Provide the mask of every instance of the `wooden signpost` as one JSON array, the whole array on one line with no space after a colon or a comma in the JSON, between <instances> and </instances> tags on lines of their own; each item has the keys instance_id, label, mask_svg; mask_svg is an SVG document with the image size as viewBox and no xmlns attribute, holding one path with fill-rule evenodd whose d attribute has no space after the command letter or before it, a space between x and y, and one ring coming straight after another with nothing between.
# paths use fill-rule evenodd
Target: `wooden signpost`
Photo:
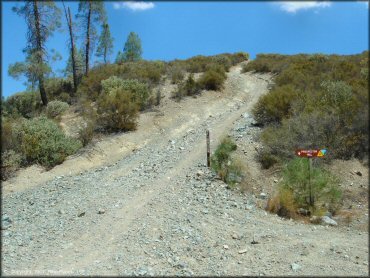
<instances>
[{"instance_id":1,"label":"wooden signpost","mask_svg":"<svg viewBox=\"0 0 370 278\"><path fill-rule=\"evenodd\" d=\"M309 179L308 183L309 189L309 204L312 206L314 203L314 199L312 195L311 176L312 163L312 159L310 158L319 157L324 157L326 154L327 150L325 149L305 150L300 149L295 151L296 155L302 157L307 157L309 162L308 166L309 168Z\"/></svg>"},{"instance_id":2,"label":"wooden signpost","mask_svg":"<svg viewBox=\"0 0 370 278\"><path fill-rule=\"evenodd\" d=\"M206 136L207 152L207 167L210 167L210 134L208 129L206 132Z\"/></svg>"}]
</instances>

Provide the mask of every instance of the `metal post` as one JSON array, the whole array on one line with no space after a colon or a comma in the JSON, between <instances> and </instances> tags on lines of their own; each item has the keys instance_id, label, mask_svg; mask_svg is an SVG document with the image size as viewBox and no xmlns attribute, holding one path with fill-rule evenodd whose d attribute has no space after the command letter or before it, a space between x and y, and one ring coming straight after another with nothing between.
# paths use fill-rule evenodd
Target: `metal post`
<instances>
[{"instance_id":1,"label":"metal post","mask_svg":"<svg viewBox=\"0 0 370 278\"><path fill-rule=\"evenodd\" d=\"M207 151L207 167L210 167L210 137L209 130L206 131L206 135Z\"/></svg>"},{"instance_id":2,"label":"metal post","mask_svg":"<svg viewBox=\"0 0 370 278\"><path fill-rule=\"evenodd\" d=\"M311 157L308 158L309 162L309 200L310 206L313 206L313 199L312 192L311 177L312 161Z\"/></svg>"}]
</instances>

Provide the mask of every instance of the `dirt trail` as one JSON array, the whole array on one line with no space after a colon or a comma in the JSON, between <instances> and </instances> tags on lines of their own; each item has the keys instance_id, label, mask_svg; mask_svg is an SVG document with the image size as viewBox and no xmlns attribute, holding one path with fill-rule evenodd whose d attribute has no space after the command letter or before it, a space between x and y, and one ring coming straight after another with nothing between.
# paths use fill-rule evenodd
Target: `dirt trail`
<instances>
[{"instance_id":1,"label":"dirt trail","mask_svg":"<svg viewBox=\"0 0 370 278\"><path fill-rule=\"evenodd\" d=\"M34 182L32 187L17 187L15 182L4 200L4 212L12 218L13 224L4 239L3 273L17 275L33 274L52 275L277 275L285 274L367 275L367 234L338 228L316 227L284 220L256 208L256 197L244 196L228 190L205 166L205 130L211 130L211 147L213 151L221 137L241 122L247 123L252 106L262 94L266 93L270 77L266 75L242 74L240 65L230 69L224 90L220 92L206 92L197 98L188 98L179 103L169 100L169 91L165 92L165 97L159 111L142 114L138 131L109 138L111 143L103 142L99 147L107 157L93 159L95 168L74 165L87 157L73 158L38 183ZM249 163L249 170L251 181L261 179L261 172L257 163ZM245 147L246 159L252 160L255 153L254 144ZM53 178L57 174L70 172L70 175ZM249 244L254 239L258 244Z\"/></svg>"}]
</instances>

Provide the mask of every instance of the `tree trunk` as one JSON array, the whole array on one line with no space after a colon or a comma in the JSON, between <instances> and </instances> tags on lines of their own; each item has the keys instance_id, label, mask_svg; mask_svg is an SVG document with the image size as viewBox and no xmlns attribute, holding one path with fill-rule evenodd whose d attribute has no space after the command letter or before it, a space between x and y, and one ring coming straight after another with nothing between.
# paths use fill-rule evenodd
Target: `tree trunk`
<instances>
[{"instance_id":1,"label":"tree trunk","mask_svg":"<svg viewBox=\"0 0 370 278\"><path fill-rule=\"evenodd\" d=\"M89 57L90 39L90 30L91 12L91 3L89 0L89 7L87 21L87 25L86 42L85 64L86 68L85 71L85 75L87 75L89 70Z\"/></svg>"},{"instance_id":2,"label":"tree trunk","mask_svg":"<svg viewBox=\"0 0 370 278\"><path fill-rule=\"evenodd\" d=\"M73 34L72 25L72 20L69 6L68 8L68 16L69 21L68 23L70 36L71 44L71 58L72 62L73 80L74 88L73 92L76 93L77 89L77 75L76 71L75 54L75 50Z\"/></svg>"},{"instance_id":3,"label":"tree trunk","mask_svg":"<svg viewBox=\"0 0 370 278\"><path fill-rule=\"evenodd\" d=\"M37 1L33 1L35 25L36 32L37 52L37 62L41 67L43 63L43 55L42 42L40 26L40 17L37 4ZM42 71L38 76L39 89L41 97L42 102L44 106L47 106L48 102L46 93L44 85L44 77Z\"/></svg>"}]
</instances>

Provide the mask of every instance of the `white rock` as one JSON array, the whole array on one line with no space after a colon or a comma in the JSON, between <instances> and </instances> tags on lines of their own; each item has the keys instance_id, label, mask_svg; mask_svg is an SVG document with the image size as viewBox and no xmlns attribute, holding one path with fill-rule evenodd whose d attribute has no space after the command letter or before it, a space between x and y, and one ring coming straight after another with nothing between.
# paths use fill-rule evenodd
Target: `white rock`
<instances>
[{"instance_id":1,"label":"white rock","mask_svg":"<svg viewBox=\"0 0 370 278\"><path fill-rule=\"evenodd\" d=\"M293 263L291 265L292 270L296 272L297 271L301 269L301 266L299 264Z\"/></svg>"},{"instance_id":2,"label":"white rock","mask_svg":"<svg viewBox=\"0 0 370 278\"><path fill-rule=\"evenodd\" d=\"M337 226L337 222L329 217L328 216L325 216L321 217L321 220L323 224L326 224L332 226Z\"/></svg>"}]
</instances>

